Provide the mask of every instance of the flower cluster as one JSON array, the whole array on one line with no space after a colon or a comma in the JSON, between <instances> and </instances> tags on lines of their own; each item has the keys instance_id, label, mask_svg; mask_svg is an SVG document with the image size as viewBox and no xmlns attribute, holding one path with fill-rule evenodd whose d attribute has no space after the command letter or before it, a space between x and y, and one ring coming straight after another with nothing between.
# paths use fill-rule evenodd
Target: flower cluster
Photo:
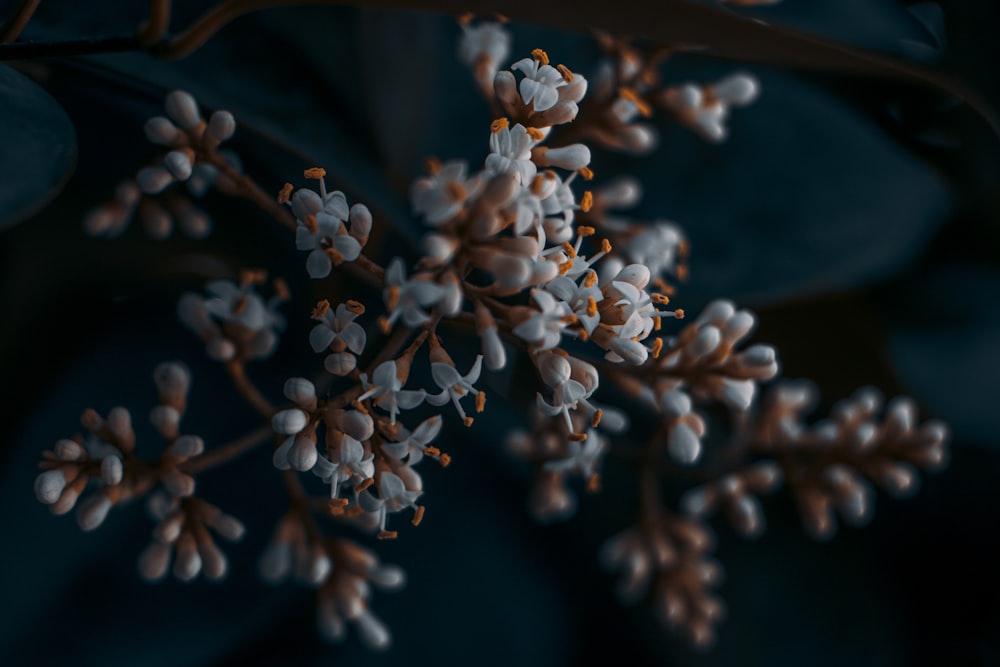
<instances>
[{"instance_id":1,"label":"flower cluster","mask_svg":"<svg viewBox=\"0 0 1000 667\"><path fill-rule=\"evenodd\" d=\"M226 193L237 189L234 181L242 168L237 154L218 147L234 135L236 124L232 113L222 110L216 111L205 121L195 100L188 92L177 90L167 95L165 104L166 116L157 116L147 120L144 133L149 142L166 150L150 164L138 170L133 180L122 182L112 200L95 208L84 220L84 229L90 235L116 237L125 231L134 215L138 215L149 237L158 240L168 239L176 226L193 239L202 239L211 233L213 219L191 199L203 197L213 186ZM188 187L186 195L176 186L182 183Z\"/></svg>"},{"instance_id":2,"label":"flower cluster","mask_svg":"<svg viewBox=\"0 0 1000 667\"><path fill-rule=\"evenodd\" d=\"M385 649L391 633L369 608L371 587L399 588L405 575L353 540L326 531L358 530L382 540L400 537L400 513L417 527L434 497L415 468L427 457L446 468L452 459L434 444L453 420L469 428L486 408L489 377L521 359L535 378L530 431L514 429L506 437L507 449L534 469L528 507L543 522L567 518L576 510L575 484L597 494L611 453L626 451L635 464L638 517L601 552L605 565L622 573L621 594L629 602L651 597L663 621L703 646L712 642L725 607L713 591L721 576L706 518L720 509L744 537L758 537L767 525L759 497L787 484L812 535L832 536L836 514L857 524L870 518L875 485L901 496L916 489L919 468L934 470L946 460L947 429L935 422L918 427L913 403L897 398L879 420L880 398L866 390L838 405L828 420L804 423L814 392L798 383L778 384L760 398L780 370L775 348L749 342L757 316L723 299L711 303L691 322L673 304L688 273L689 242L679 226L665 219L639 222L619 213L640 203L641 186L628 174L599 179L595 147L642 154L657 144L653 110L664 110L711 141L724 140L728 111L754 100L759 88L750 75L736 74L710 86L664 87L658 73L672 49L644 52L625 40L597 35L605 57L589 80L538 49L504 69L511 41L502 24L462 18L459 54L496 113L483 127L483 162L431 160L409 191L413 212L426 226L420 258L382 257L368 242L376 222L369 208L327 188L325 170L316 166L303 171L319 190L286 184L275 200L226 165L214 148L233 133L233 117L219 111L204 122L190 95L171 93L166 117L150 120L146 135L170 151L117 193L116 215L201 170L236 195L256 203L292 233L310 279L349 275L358 299L321 298L312 310L308 344L327 372L287 379L277 406L245 376L245 363L271 355L285 321L275 308L290 297L279 280L270 300L259 295L263 272L207 283L205 295L188 292L180 300L178 316L205 344L208 357L223 362L237 389L266 420L275 445L269 459L288 489L289 504L258 564L262 577L274 583L289 578L317 590L319 632L331 641L343 639L348 621L370 647ZM194 495L194 474L251 447L246 442L204 454L201 439L179 434L189 376L179 364L156 370L161 402L151 419L169 446L155 463L137 461L129 414L123 407L84 417L93 438L60 441L44 461L35 494L58 514L69 510L92 478L99 491L81 505L80 526L96 528L113 504L154 491L149 507L158 524L139 566L145 579L160 579L170 567L180 580L224 577L227 563L210 534L239 540L243 524ZM662 476L683 467L689 484L675 512L667 508ZM475 350L457 344L461 332L473 335Z\"/></svg>"}]
</instances>

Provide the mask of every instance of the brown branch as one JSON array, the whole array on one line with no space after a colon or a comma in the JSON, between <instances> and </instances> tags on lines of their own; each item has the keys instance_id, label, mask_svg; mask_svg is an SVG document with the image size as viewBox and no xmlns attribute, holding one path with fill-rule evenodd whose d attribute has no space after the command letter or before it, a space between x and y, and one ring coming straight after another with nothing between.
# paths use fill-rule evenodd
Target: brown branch
<instances>
[{"instance_id":1,"label":"brown branch","mask_svg":"<svg viewBox=\"0 0 1000 667\"><path fill-rule=\"evenodd\" d=\"M270 425L264 425L239 438L188 461L180 465L179 469L186 474L194 475L224 463L232 461L255 448L267 440L269 436L273 435L273 431Z\"/></svg>"},{"instance_id":2,"label":"brown branch","mask_svg":"<svg viewBox=\"0 0 1000 667\"><path fill-rule=\"evenodd\" d=\"M225 364L226 371L230 376L237 390L253 407L265 417L270 419L276 409L270 402L257 388L245 373L245 363L240 360L231 360Z\"/></svg>"},{"instance_id":3,"label":"brown branch","mask_svg":"<svg viewBox=\"0 0 1000 667\"><path fill-rule=\"evenodd\" d=\"M41 0L23 0L14 12L3 25L0 29L0 44L3 44L15 41L31 19L40 4Z\"/></svg>"},{"instance_id":4,"label":"brown branch","mask_svg":"<svg viewBox=\"0 0 1000 667\"><path fill-rule=\"evenodd\" d=\"M165 36L169 26L171 12L172 0L150 0L149 16L146 22L139 27L136 36L137 42L145 47L149 47L161 41Z\"/></svg>"}]
</instances>

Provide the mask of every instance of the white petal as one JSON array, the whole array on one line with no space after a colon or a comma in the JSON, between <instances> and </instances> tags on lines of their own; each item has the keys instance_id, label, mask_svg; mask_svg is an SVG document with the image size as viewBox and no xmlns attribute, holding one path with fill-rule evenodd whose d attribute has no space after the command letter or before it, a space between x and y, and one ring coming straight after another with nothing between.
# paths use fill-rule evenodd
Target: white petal
<instances>
[{"instance_id":1,"label":"white petal","mask_svg":"<svg viewBox=\"0 0 1000 667\"><path fill-rule=\"evenodd\" d=\"M309 342L313 350L318 353L326 350L334 340L336 336L332 330L324 324L320 324L311 330L309 337Z\"/></svg>"},{"instance_id":2,"label":"white petal","mask_svg":"<svg viewBox=\"0 0 1000 667\"><path fill-rule=\"evenodd\" d=\"M332 263L329 257L321 250L317 248L310 253L307 259L306 269L311 278L318 279L325 278L330 274L332 267Z\"/></svg>"}]
</instances>

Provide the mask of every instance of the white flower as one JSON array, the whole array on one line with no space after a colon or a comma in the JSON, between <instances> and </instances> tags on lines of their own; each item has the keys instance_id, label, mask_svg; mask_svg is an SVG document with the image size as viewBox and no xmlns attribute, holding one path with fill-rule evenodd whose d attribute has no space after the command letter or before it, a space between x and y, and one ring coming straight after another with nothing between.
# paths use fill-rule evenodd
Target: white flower
<instances>
[{"instance_id":1,"label":"white flower","mask_svg":"<svg viewBox=\"0 0 1000 667\"><path fill-rule=\"evenodd\" d=\"M552 108L559 100L559 88L567 84L561 72L548 64L543 65L539 61L532 58L525 58L513 64L511 69L521 71L524 75L519 86L520 94L525 104L532 104L535 111L540 112Z\"/></svg>"},{"instance_id":2,"label":"white flower","mask_svg":"<svg viewBox=\"0 0 1000 667\"><path fill-rule=\"evenodd\" d=\"M434 306L445 294L444 288L428 280L413 279L406 280L403 263L400 258L393 258L386 272L384 298L389 311L388 320L390 326L401 318L406 326L416 327L428 322L430 318L423 308Z\"/></svg>"},{"instance_id":3,"label":"white flower","mask_svg":"<svg viewBox=\"0 0 1000 667\"><path fill-rule=\"evenodd\" d=\"M537 167L531 159L531 149L535 143L525 127L519 123L511 127L503 127L492 132L489 139L490 153L485 160L485 171L490 174L511 173L517 174L520 184L528 186L537 173Z\"/></svg>"},{"instance_id":4,"label":"white flower","mask_svg":"<svg viewBox=\"0 0 1000 667\"><path fill-rule=\"evenodd\" d=\"M251 284L240 286L230 280L213 280L206 285L206 290L212 298L204 300L205 311L224 322L239 324L252 331L261 331L274 328L281 329L284 325L284 318L274 309L277 304L275 298L265 303L261 296L255 293Z\"/></svg>"},{"instance_id":5,"label":"white flower","mask_svg":"<svg viewBox=\"0 0 1000 667\"><path fill-rule=\"evenodd\" d=\"M412 433L408 433L405 429L401 429L401 434L405 436L402 441L384 444L381 449L385 454L400 461L408 455L407 463L411 466L421 461L429 444L437 437L441 430L443 422L439 415L430 418L421 423Z\"/></svg>"},{"instance_id":6,"label":"white flower","mask_svg":"<svg viewBox=\"0 0 1000 667\"><path fill-rule=\"evenodd\" d=\"M498 22L485 22L475 26L469 25L462 25L463 33L459 39L458 48L458 59L466 66L474 70L477 79L483 84L490 85L501 63L506 61L510 54L511 34Z\"/></svg>"},{"instance_id":7,"label":"white flower","mask_svg":"<svg viewBox=\"0 0 1000 667\"><path fill-rule=\"evenodd\" d=\"M533 345L538 351L547 350L557 346L561 338L562 332L573 315L569 305L558 299L550 293L542 290L532 290L532 296L540 309L527 319L516 326L513 330L513 334Z\"/></svg>"},{"instance_id":8,"label":"white flower","mask_svg":"<svg viewBox=\"0 0 1000 667\"><path fill-rule=\"evenodd\" d=\"M361 383L366 392L357 399L361 401L372 398L376 405L389 413L392 425L396 423L396 417L400 409L411 409L421 404L427 395L423 389L413 390L406 390L402 389L406 379L405 373L401 378L395 359L381 363L373 372L370 384L366 373L361 375Z\"/></svg>"},{"instance_id":9,"label":"white flower","mask_svg":"<svg viewBox=\"0 0 1000 667\"><path fill-rule=\"evenodd\" d=\"M423 492L407 490L403 480L395 474L388 472L382 472L378 486L379 497L377 498L367 490L358 496L358 502L365 511L371 514L375 514L381 531L385 530L387 514L398 512L409 507L416 507L415 501Z\"/></svg>"},{"instance_id":10,"label":"white flower","mask_svg":"<svg viewBox=\"0 0 1000 667\"><path fill-rule=\"evenodd\" d=\"M339 449L335 450L333 458L329 459L320 455L311 471L331 488L330 498L338 497L341 483L352 479L357 483L374 476L373 453L364 451L364 446L357 440L348 435L343 435Z\"/></svg>"},{"instance_id":11,"label":"white flower","mask_svg":"<svg viewBox=\"0 0 1000 667\"><path fill-rule=\"evenodd\" d=\"M467 375L461 376L452 364L441 362L432 362L431 371L434 382L443 390L438 394L428 394L426 398L427 402L436 406L441 406L450 400L467 426L471 423L460 403L460 399L467 394L477 395L481 392L473 386L478 380L481 373L483 357L480 353Z\"/></svg>"},{"instance_id":12,"label":"white flower","mask_svg":"<svg viewBox=\"0 0 1000 667\"><path fill-rule=\"evenodd\" d=\"M584 479L589 479L594 475L606 448L606 443L603 437L591 427L587 432L583 443L571 440L567 442L568 452L567 458L549 461L543 464L543 470L551 472L561 472L578 471Z\"/></svg>"},{"instance_id":13,"label":"white flower","mask_svg":"<svg viewBox=\"0 0 1000 667\"><path fill-rule=\"evenodd\" d=\"M411 189L411 199L415 212L423 215L427 223L434 226L439 226L456 216L467 201L476 197L483 187L482 179L477 175L471 178L467 176L467 164L460 160L452 160L441 166L439 171L427 177L416 180Z\"/></svg>"},{"instance_id":14,"label":"white flower","mask_svg":"<svg viewBox=\"0 0 1000 667\"><path fill-rule=\"evenodd\" d=\"M684 242L684 237L680 229L674 224L667 222L657 222L651 224L644 230L630 239L624 246L623 251L630 261L647 266L653 275L659 275L666 271L671 271L676 267L678 247Z\"/></svg>"},{"instance_id":15,"label":"white flower","mask_svg":"<svg viewBox=\"0 0 1000 667\"><path fill-rule=\"evenodd\" d=\"M335 345L339 349L335 350L341 352L345 347L356 354L362 354L366 344L366 333L363 327L353 321L360 314L358 310L349 309L346 304L342 303L337 306L336 310L326 308L322 315L313 318L321 323L312 329L309 336L309 342L315 352L321 352Z\"/></svg>"},{"instance_id":16,"label":"white flower","mask_svg":"<svg viewBox=\"0 0 1000 667\"><path fill-rule=\"evenodd\" d=\"M568 360L557 354L550 353L539 360L539 369L545 383L553 389L553 401L551 405L543 399L540 393L536 395L538 409L547 416L552 417L562 414L570 433L575 430L569 412L577 409L582 405L589 415L596 412L596 408L587 400L598 387L598 376L596 370L590 365L578 360ZM573 361L583 373L582 377L587 384L571 377Z\"/></svg>"},{"instance_id":17,"label":"white flower","mask_svg":"<svg viewBox=\"0 0 1000 667\"><path fill-rule=\"evenodd\" d=\"M595 282L591 283L589 287L584 283L580 284L570 277L563 275L555 278L544 286L545 290L551 293L557 298L568 305L588 334L591 334L600 321L600 316L597 310L597 303L603 300L603 294Z\"/></svg>"},{"instance_id":18,"label":"white flower","mask_svg":"<svg viewBox=\"0 0 1000 667\"><path fill-rule=\"evenodd\" d=\"M718 142L725 139L727 132L724 124L730 107L749 105L759 94L759 85L753 77L743 73L730 76L710 86L701 87L690 83L680 87L670 88L663 92L661 100L686 124L710 140Z\"/></svg>"}]
</instances>

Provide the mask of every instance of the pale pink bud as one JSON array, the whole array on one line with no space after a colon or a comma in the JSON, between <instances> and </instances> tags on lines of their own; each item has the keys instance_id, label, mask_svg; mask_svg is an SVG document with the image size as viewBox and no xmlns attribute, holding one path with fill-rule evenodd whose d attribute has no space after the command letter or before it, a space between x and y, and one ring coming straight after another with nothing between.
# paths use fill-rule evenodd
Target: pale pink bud
<instances>
[{"instance_id":1,"label":"pale pink bud","mask_svg":"<svg viewBox=\"0 0 1000 667\"><path fill-rule=\"evenodd\" d=\"M141 577L147 581L154 582L161 580L165 575L170 564L171 548L168 544L153 542L141 554L138 561L138 567Z\"/></svg>"},{"instance_id":2,"label":"pale pink bud","mask_svg":"<svg viewBox=\"0 0 1000 667\"><path fill-rule=\"evenodd\" d=\"M577 171L589 165L591 158L590 150L586 145L577 143L562 147L549 149L544 153L544 157L548 164L553 166L572 171Z\"/></svg>"},{"instance_id":3,"label":"pale pink bud","mask_svg":"<svg viewBox=\"0 0 1000 667\"><path fill-rule=\"evenodd\" d=\"M101 467L101 474L102 480L106 485L113 486L121 483L124 471L122 461L117 455L109 455L102 460Z\"/></svg>"},{"instance_id":4,"label":"pale pink bud","mask_svg":"<svg viewBox=\"0 0 1000 667\"><path fill-rule=\"evenodd\" d=\"M692 428L684 423L679 423L670 430L668 438L668 452L672 458L680 463L688 465L695 463L701 454L701 443L699 438Z\"/></svg>"},{"instance_id":5,"label":"pale pink bud","mask_svg":"<svg viewBox=\"0 0 1000 667\"><path fill-rule=\"evenodd\" d=\"M372 437L374 433L374 424L371 416L356 410L350 410L342 413L337 417L336 422L337 428L360 442L362 442Z\"/></svg>"},{"instance_id":6,"label":"pale pink bud","mask_svg":"<svg viewBox=\"0 0 1000 667\"><path fill-rule=\"evenodd\" d=\"M182 459L198 456L204 452L204 443L202 437L191 435L185 435L176 439L170 447L170 452L175 458Z\"/></svg>"},{"instance_id":7,"label":"pale pink bud","mask_svg":"<svg viewBox=\"0 0 1000 667\"><path fill-rule=\"evenodd\" d=\"M363 246L367 243L373 224L373 217L368 207L359 203L352 206L349 213L350 235L356 239Z\"/></svg>"},{"instance_id":8,"label":"pale pink bud","mask_svg":"<svg viewBox=\"0 0 1000 667\"><path fill-rule=\"evenodd\" d=\"M348 352L343 352L329 354L324 361L324 366L327 371L338 376L346 376L356 368L357 361L355 356Z\"/></svg>"},{"instance_id":9,"label":"pale pink bud","mask_svg":"<svg viewBox=\"0 0 1000 667\"><path fill-rule=\"evenodd\" d=\"M76 461L84 458L85 452L84 447L74 440L62 439L57 442L54 447L54 451L57 457L63 461Z\"/></svg>"}]
</instances>

